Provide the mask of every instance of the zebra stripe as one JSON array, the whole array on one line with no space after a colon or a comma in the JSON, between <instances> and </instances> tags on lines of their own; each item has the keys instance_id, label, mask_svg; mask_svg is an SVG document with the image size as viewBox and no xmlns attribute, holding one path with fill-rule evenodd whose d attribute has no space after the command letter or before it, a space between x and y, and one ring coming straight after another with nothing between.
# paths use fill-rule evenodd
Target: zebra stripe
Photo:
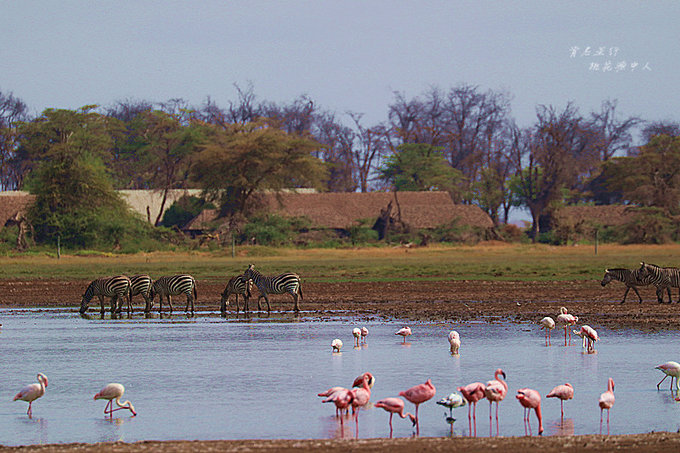
<instances>
[{"instance_id":1,"label":"zebra stripe","mask_svg":"<svg viewBox=\"0 0 680 453\"><path fill-rule=\"evenodd\" d=\"M152 283L151 298L152 303L157 293L159 297L159 313L162 313L162 307L163 297L167 297L171 313L173 310L171 296L181 294L185 294L187 299L187 305L185 311L189 312L189 305L191 305L191 313L194 314L194 303L197 299L197 293L195 279L190 275L184 274L161 277Z\"/></svg>"},{"instance_id":2,"label":"zebra stripe","mask_svg":"<svg viewBox=\"0 0 680 453\"><path fill-rule=\"evenodd\" d=\"M153 306L153 302L150 296L151 296L152 280L150 276L145 274L141 274L139 275L135 275L130 277L131 283L131 298L136 295L141 294L145 301L145 313L149 312ZM128 310L131 311L131 305Z\"/></svg>"},{"instance_id":3,"label":"zebra stripe","mask_svg":"<svg viewBox=\"0 0 680 453\"><path fill-rule=\"evenodd\" d=\"M653 264L641 262L640 271L642 276L650 276L653 284L658 287L666 288L669 295L669 303L672 303L672 300L670 287L676 287L680 288L680 269L672 267L661 267ZM659 303L663 303L663 291L656 290Z\"/></svg>"},{"instance_id":4,"label":"zebra stripe","mask_svg":"<svg viewBox=\"0 0 680 453\"><path fill-rule=\"evenodd\" d=\"M253 264L250 264L248 268L244 273L243 276L252 280L259 290L261 294L258 298L258 305L260 298L264 297L267 303L268 311L270 313L270 306L268 294L280 294L289 293L294 299L294 311L299 313L299 299L302 299L302 294L300 277L294 273L284 273L277 276L265 276L255 269Z\"/></svg>"},{"instance_id":5,"label":"zebra stripe","mask_svg":"<svg viewBox=\"0 0 680 453\"><path fill-rule=\"evenodd\" d=\"M101 306L101 315L103 316L105 311L104 306L104 297L111 297L111 310L112 316L116 311L116 302L120 297L122 305L123 297L127 296L129 301L130 294L131 282L127 276L123 275L99 278L91 282L83 294L80 309L81 314L85 313L92 298L96 296L99 298Z\"/></svg>"},{"instance_id":6,"label":"zebra stripe","mask_svg":"<svg viewBox=\"0 0 680 453\"><path fill-rule=\"evenodd\" d=\"M220 309L223 316L226 315L226 307L229 303L228 299L231 294L235 294L236 298L237 314L239 311L239 305L238 298L239 294L243 296L244 302L244 312L248 312L248 301L251 296L251 292L253 285L252 280L245 278L242 274L231 278L227 284L221 296L221 302Z\"/></svg>"}]
</instances>

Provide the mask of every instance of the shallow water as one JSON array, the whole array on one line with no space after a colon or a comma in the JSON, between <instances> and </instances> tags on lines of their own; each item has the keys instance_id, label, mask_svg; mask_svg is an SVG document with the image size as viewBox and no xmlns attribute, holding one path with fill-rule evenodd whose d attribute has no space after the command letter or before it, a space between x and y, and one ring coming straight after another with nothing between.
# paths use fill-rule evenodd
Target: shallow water
<instances>
[{"instance_id":1,"label":"shallow water","mask_svg":"<svg viewBox=\"0 0 680 453\"><path fill-rule=\"evenodd\" d=\"M355 437L354 423L347 419L342 432L332 404L323 404L316 394L333 386L350 386L355 377L368 370L377 378L370 400L388 397L431 378L437 389L436 398L420 406L420 436L449 436L444 409L433 402L463 384L492 379L495 368L504 368L509 386L508 396L500 405L500 436L524 435L523 410L514 396L518 388L531 387L545 396L553 386L569 381L575 388L575 398L565 403L565 421L560 423L559 400L542 398L545 435L598 433L600 412L597 401L611 376L616 382L616 402L611 414L610 434L679 430L680 403L671 396L668 377L658 392L655 385L664 375L653 367L669 360L680 361L678 332L650 334L636 331L613 331L601 328L596 354L584 354L578 337L566 348L557 328L553 333L553 346L546 347L537 325L510 323L470 323L460 324L410 323L413 333L406 345L394 334L401 322L356 322L351 318L322 322L312 318L273 314L267 318L222 318L204 312L195 318L147 319L140 316L121 320L84 319L64 310L0 310L0 445L18 445L48 443L190 439L303 438ZM122 382L139 415L132 418L127 410L116 412L113 421L103 418L104 400L93 401L93 395L109 382ZM360 438L389 436L388 414L378 407L360 411L359 434ZM11 399L24 385L34 382L38 371L50 378L46 394L34 403L32 420L26 416L27 403ZM477 407L477 435L489 436L489 404L482 400ZM454 435L468 435L467 407L455 409ZM354 350L351 328L365 325L369 328L368 345ZM450 355L446 335L453 327L461 334L462 344L459 358ZM394 437L410 436L414 432L409 421L394 418ZM330 344L335 337L344 340L342 354L332 354ZM538 428L533 410L530 421L535 435ZM406 403L407 410L413 412L413 405Z\"/></svg>"}]
</instances>

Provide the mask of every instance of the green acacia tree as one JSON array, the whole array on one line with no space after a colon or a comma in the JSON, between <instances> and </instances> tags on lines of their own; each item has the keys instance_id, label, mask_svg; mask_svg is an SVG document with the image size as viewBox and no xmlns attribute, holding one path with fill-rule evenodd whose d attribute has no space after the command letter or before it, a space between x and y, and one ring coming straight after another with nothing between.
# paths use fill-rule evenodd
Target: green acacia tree
<instances>
[{"instance_id":1,"label":"green acacia tree","mask_svg":"<svg viewBox=\"0 0 680 453\"><path fill-rule=\"evenodd\" d=\"M442 190L455 192L457 186L463 179L462 174L459 170L452 168L447 162L442 152L442 148L426 144L405 143L397 147L394 153L387 158L385 164L378 169L379 178L389 183L398 191L419 191Z\"/></svg>"}]
</instances>

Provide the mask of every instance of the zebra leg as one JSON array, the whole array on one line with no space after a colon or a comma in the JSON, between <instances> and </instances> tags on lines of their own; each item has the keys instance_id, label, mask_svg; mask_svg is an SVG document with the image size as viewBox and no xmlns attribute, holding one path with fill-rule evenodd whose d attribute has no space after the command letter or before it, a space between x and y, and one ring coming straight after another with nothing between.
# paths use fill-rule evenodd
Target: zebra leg
<instances>
[{"instance_id":1,"label":"zebra leg","mask_svg":"<svg viewBox=\"0 0 680 453\"><path fill-rule=\"evenodd\" d=\"M634 287L632 287L635 292L637 295L639 299L639 303L642 303L642 299L639 292L637 288L633 286Z\"/></svg>"},{"instance_id":2,"label":"zebra leg","mask_svg":"<svg viewBox=\"0 0 680 453\"><path fill-rule=\"evenodd\" d=\"M144 311L147 315L149 313L152 307L152 303L151 303L147 294L142 294L142 295L145 300L145 307Z\"/></svg>"},{"instance_id":3,"label":"zebra leg","mask_svg":"<svg viewBox=\"0 0 680 453\"><path fill-rule=\"evenodd\" d=\"M168 306L169 304L169 310L171 314L173 310L173 307L171 299L171 295L169 293L167 296Z\"/></svg>"},{"instance_id":4,"label":"zebra leg","mask_svg":"<svg viewBox=\"0 0 680 453\"><path fill-rule=\"evenodd\" d=\"M100 314L102 318L104 317L105 313L105 306L104 297L100 295L98 296L100 303L101 308L100 310Z\"/></svg>"},{"instance_id":5,"label":"zebra leg","mask_svg":"<svg viewBox=\"0 0 680 453\"><path fill-rule=\"evenodd\" d=\"M628 293L631 287L627 285L626 290L624 294L623 300L622 300L621 304L625 303L627 296ZM637 293L637 290L636 291Z\"/></svg>"},{"instance_id":6,"label":"zebra leg","mask_svg":"<svg viewBox=\"0 0 680 453\"><path fill-rule=\"evenodd\" d=\"M269 314L271 310L270 308L270 305L267 294L266 293L263 295L259 297L264 297L267 304L267 310ZM259 303L259 298L258 301Z\"/></svg>"},{"instance_id":7,"label":"zebra leg","mask_svg":"<svg viewBox=\"0 0 680 453\"><path fill-rule=\"evenodd\" d=\"M293 295L294 301L294 310L296 313L300 311L299 308L298 297L297 293L291 292L292 297Z\"/></svg>"},{"instance_id":8,"label":"zebra leg","mask_svg":"<svg viewBox=\"0 0 680 453\"><path fill-rule=\"evenodd\" d=\"M236 299L237 315L239 312L239 301L238 294L239 293L235 294ZM244 307L244 312L245 310L245 305Z\"/></svg>"}]
</instances>

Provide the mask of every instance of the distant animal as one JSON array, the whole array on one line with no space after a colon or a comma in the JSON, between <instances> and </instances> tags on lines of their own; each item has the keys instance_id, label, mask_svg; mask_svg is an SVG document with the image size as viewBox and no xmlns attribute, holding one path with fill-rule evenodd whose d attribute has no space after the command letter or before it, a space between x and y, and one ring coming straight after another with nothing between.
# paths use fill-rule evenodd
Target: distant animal
<instances>
[{"instance_id":1,"label":"distant animal","mask_svg":"<svg viewBox=\"0 0 680 453\"><path fill-rule=\"evenodd\" d=\"M94 395L94 400L103 399L108 400L104 410L104 414L108 415L112 418L114 410L129 409L133 416L136 416L137 414L131 402L127 400L122 403L120 401L124 393L125 389L122 384L114 383L110 383L103 388L101 391ZM113 404L114 400L118 407L113 410Z\"/></svg>"},{"instance_id":2,"label":"distant animal","mask_svg":"<svg viewBox=\"0 0 680 453\"><path fill-rule=\"evenodd\" d=\"M550 317L543 317L539 323L541 326L541 330L545 329L545 341L546 345L551 345L551 332L555 327L555 321Z\"/></svg>"},{"instance_id":3,"label":"distant animal","mask_svg":"<svg viewBox=\"0 0 680 453\"><path fill-rule=\"evenodd\" d=\"M392 438L393 429L392 424L392 416L395 414L399 415L402 419L407 418L408 416L414 426L416 422L415 416L409 413L404 413L404 401L399 398L392 397L379 400L374 405L375 407L382 408L386 411L390 413L389 421L390 431L390 438Z\"/></svg>"},{"instance_id":4,"label":"distant animal","mask_svg":"<svg viewBox=\"0 0 680 453\"><path fill-rule=\"evenodd\" d=\"M449 332L448 336L448 340L450 344L450 348L451 354L456 355L459 353L459 349L461 344L460 337L457 331L453 330Z\"/></svg>"},{"instance_id":5,"label":"distant animal","mask_svg":"<svg viewBox=\"0 0 680 453\"><path fill-rule=\"evenodd\" d=\"M524 418L525 424L529 429L529 435L531 435L531 429L529 417L530 410L534 408L539 424L539 435L542 435L543 431L541 408L541 398L539 393L533 389L523 388L517 391L516 397L520 403L525 409Z\"/></svg>"},{"instance_id":6,"label":"distant animal","mask_svg":"<svg viewBox=\"0 0 680 453\"><path fill-rule=\"evenodd\" d=\"M498 416L498 408L499 402L503 400L507 394L508 386L504 379L507 379L505 372L499 368L495 370L494 379L489 381L485 384L485 397L489 400L490 406L489 414L490 424L490 434L492 429L492 406L495 401L496 404L496 416L497 434L499 433ZM503 379L500 379L502 375Z\"/></svg>"},{"instance_id":7,"label":"distant animal","mask_svg":"<svg viewBox=\"0 0 680 453\"><path fill-rule=\"evenodd\" d=\"M170 312L172 314L173 308L171 296L174 296L182 294L186 294L187 305L185 311L189 313L189 307L192 307L190 312L193 316L197 297L196 283L193 276L186 274L180 274L178 275L161 277L153 282L151 293L152 301L157 294L159 298L159 313L162 312L163 297L167 298Z\"/></svg>"},{"instance_id":8,"label":"distant animal","mask_svg":"<svg viewBox=\"0 0 680 453\"><path fill-rule=\"evenodd\" d=\"M299 313L299 302L303 297L301 286L301 281L299 275L289 272L274 276L265 276L255 269L254 265L250 264L246 271L243 274L245 278L252 279L253 283L257 286L261 294L258 298L258 307L260 298L264 298L267 304L267 311L271 311L268 294L283 294L288 293L294 298L294 311Z\"/></svg>"},{"instance_id":9,"label":"distant animal","mask_svg":"<svg viewBox=\"0 0 680 453\"><path fill-rule=\"evenodd\" d=\"M605 273L601 283L603 287L614 280L620 281L626 285L626 289L621 304L625 303L627 295L630 289L634 290L639 299L639 303L641 303L642 299L637 288L653 284L656 286L657 296L662 298L662 294L664 287L667 291L670 299L671 295L670 289L668 285L654 283L653 276L639 269L611 268L613 269L605 269Z\"/></svg>"},{"instance_id":10,"label":"distant animal","mask_svg":"<svg viewBox=\"0 0 680 453\"><path fill-rule=\"evenodd\" d=\"M361 339L363 343L366 343L366 339L368 335L369 331L366 327L362 327L361 330Z\"/></svg>"},{"instance_id":11,"label":"distant animal","mask_svg":"<svg viewBox=\"0 0 680 453\"><path fill-rule=\"evenodd\" d=\"M641 277L644 278L651 277L651 283L657 287L657 298L659 303L663 303L663 288L667 290L669 297L669 303L672 303L672 299L670 287L680 288L680 269L673 267L661 267L653 264L641 262L641 265L639 269Z\"/></svg>"},{"instance_id":12,"label":"distant animal","mask_svg":"<svg viewBox=\"0 0 680 453\"><path fill-rule=\"evenodd\" d=\"M399 393L399 395L415 405L416 432L419 436L419 428L418 413L419 405L429 400L434 397L436 393L436 389L429 378L425 383L417 385Z\"/></svg>"},{"instance_id":13,"label":"distant animal","mask_svg":"<svg viewBox=\"0 0 680 453\"><path fill-rule=\"evenodd\" d=\"M138 274L130 277L131 285L131 289L130 298L128 306L128 313L131 313L132 309L132 297L139 294L145 299L145 307L144 312L149 313L153 307L153 301L151 297L151 290L153 282L150 276L145 274Z\"/></svg>"},{"instance_id":14,"label":"distant animal","mask_svg":"<svg viewBox=\"0 0 680 453\"><path fill-rule=\"evenodd\" d=\"M680 364L673 361L669 361L654 368L661 370L665 375L663 379L656 385L658 390L660 385L668 376L671 376L671 380L670 389L673 390L673 379L675 379L676 391L680 391L680 386L679 382L680 374Z\"/></svg>"},{"instance_id":15,"label":"distant animal","mask_svg":"<svg viewBox=\"0 0 680 453\"><path fill-rule=\"evenodd\" d=\"M572 399L574 394L574 390L572 384L567 383L554 387L546 396L546 398L559 398L561 403L561 417L564 418L563 402Z\"/></svg>"},{"instance_id":16,"label":"distant animal","mask_svg":"<svg viewBox=\"0 0 680 453\"><path fill-rule=\"evenodd\" d=\"M38 383L30 384L21 389L21 391L14 396L13 401L21 400L29 403L27 413L28 417L32 418L32 402L41 397L45 394L45 390L48 385L48 377L42 373L37 374Z\"/></svg>"},{"instance_id":17,"label":"distant animal","mask_svg":"<svg viewBox=\"0 0 680 453\"><path fill-rule=\"evenodd\" d=\"M578 320L578 317L568 313L566 307L560 307L560 315L557 316L557 323L562 324L564 329L565 335L565 347L567 344L567 331L569 338L569 345L571 341L571 331L568 332L568 327L575 325Z\"/></svg>"},{"instance_id":18,"label":"distant animal","mask_svg":"<svg viewBox=\"0 0 680 453\"><path fill-rule=\"evenodd\" d=\"M331 344L334 353L335 352L340 352L341 349L343 345L343 342L339 339L334 339Z\"/></svg>"},{"instance_id":19,"label":"distant animal","mask_svg":"<svg viewBox=\"0 0 680 453\"><path fill-rule=\"evenodd\" d=\"M472 422L474 419L474 434L476 437L476 406L477 402L485 397L485 385L480 382L475 382L464 386L456 388L459 391L469 404L468 411L468 416L470 429L469 432L471 436L473 432L472 428L473 424Z\"/></svg>"},{"instance_id":20,"label":"distant animal","mask_svg":"<svg viewBox=\"0 0 680 453\"><path fill-rule=\"evenodd\" d=\"M86 289L82 297L79 313L84 315L92 298L96 296L99 298L101 307L101 316L103 317L105 312L104 301L105 296L111 298L111 313L113 317L117 311L117 302L119 298L122 300L130 297L131 283L130 278L124 275L116 275L118 276L98 278L92 281Z\"/></svg>"},{"instance_id":21,"label":"distant animal","mask_svg":"<svg viewBox=\"0 0 680 453\"><path fill-rule=\"evenodd\" d=\"M609 378L608 381L607 391L601 394L598 403L601 410L600 431L601 433L602 427L603 410L605 409L608 411L607 424L609 431L610 411L613 406L615 402L614 391L614 382L612 378Z\"/></svg>"},{"instance_id":22,"label":"distant animal","mask_svg":"<svg viewBox=\"0 0 680 453\"><path fill-rule=\"evenodd\" d=\"M244 298L244 313L249 311L248 303L253 285L252 280L246 278L242 275L241 275L231 277L221 295L220 309L222 316L226 316L226 308L229 304L229 298L231 294L235 294L237 313L239 312L239 294Z\"/></svg>"},{"instance_id":23,"label":"distant animal","mask_svg":"<svg viewBox=\"0 0 680 453\"><path fill-rule=\"evenodd\" d=\"M403 341L405 344L406 340L406 337L411 335L412 333L410 327L406 326L404 327L403 327L394 334L397 335L398 335L403 337Z\"/></svg>"},{"instance_id":24,"label":"distant animal","mask_svg":"<svg viewBox=\"0 0 680 453\"><path fill-rule=\"evenodd\" d=\"M361 336L361 329L359 328L354 328L352 332L354 339L354 344L355 346L359 346L359 344Z\"/></svg>"},{"instance_id":25,"label":"distant animal","mask_svg":"<svg viewBox=\"0 0 680 453\"><path fill-rule=\"evenodd\" d=\"M591 327L587 325L583 325L579 331L573 330L574 333L582 338L582 347L586 349L586 342L587 344L587 352L594 352L594 342L599 341L599 337L596 331Z\"/></svg>"}]
</instances>

